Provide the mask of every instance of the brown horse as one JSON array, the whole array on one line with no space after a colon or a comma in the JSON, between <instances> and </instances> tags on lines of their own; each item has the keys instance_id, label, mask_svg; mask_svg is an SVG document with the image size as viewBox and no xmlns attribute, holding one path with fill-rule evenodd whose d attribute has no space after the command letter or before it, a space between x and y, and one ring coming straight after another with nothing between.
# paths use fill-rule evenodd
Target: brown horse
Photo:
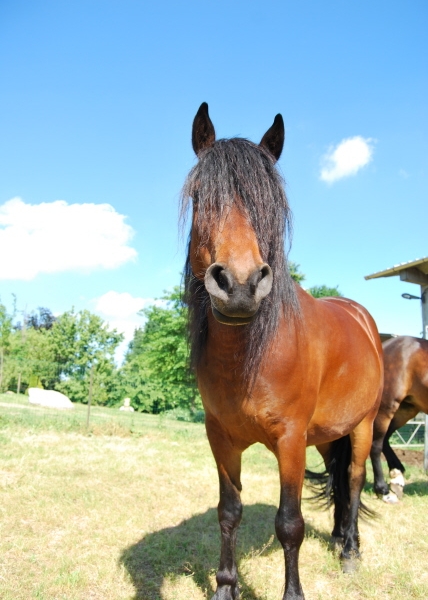
<instances>
[{"instance_id":1,"label":"brown horse","mask_svg":"<svg viewBox=\"0 0 428 600\"><path fill-rule=\"evenodd\" d=\"M216 141L214 128L208 114L208 105L203 103L195 116L192 134L193 147L199 161L189 174L183 189L183 216L192 201L193 212L186 269L186 299L189 307L192 360L206 413L206 431L217 466L220 485L218 512L221 534L221 554L214 600L233 600L239 597L235 551L236 535L242 512L240 471L242 452L253 443L262 442L278 459L280 482L280 503L275 522L276 532L284 550L286 567L284 600L304 599L299 576L298 557L304 534L301 504L306 445L316 445L330 470L336 469L337 479L332 485L335 507L334 536L342 541L341 555L345 569L359 556L358 514L361 492L365 479L365 463L371 447L373 421L377 413L382 384L382 349L375 324L366 310L351 300L340 298L314 299L290 278L284 248L284 237L290 222L290 213L281 178L274 165L281 153L284 140L284 127L281 115L277 115L272 126L257 145L240 138ZM343 468L340 474L337 468L341 461ZM344 486L348 495L339 494Z\"/></svg>"},{"instance_id":2,"label":"brown horse","mask_svg":"<svg viewBox=\"0 0 428 600\"><path fill-rule=\"evenodd\" d=\"M400 336L383 342L385 378L383 394L378 414L374 423L374 431L371 458L374 474L374 489L377 494L386 497L386 501L390 501L389 488L384 478L380 460L381 452L385 455L392 480L391 489L397 496L401 497L404 484L404 467L390 446L389 441L392 434L414 417L419 411L428 414L428 340L407 336Z\"/></svg>"}]
</instances>

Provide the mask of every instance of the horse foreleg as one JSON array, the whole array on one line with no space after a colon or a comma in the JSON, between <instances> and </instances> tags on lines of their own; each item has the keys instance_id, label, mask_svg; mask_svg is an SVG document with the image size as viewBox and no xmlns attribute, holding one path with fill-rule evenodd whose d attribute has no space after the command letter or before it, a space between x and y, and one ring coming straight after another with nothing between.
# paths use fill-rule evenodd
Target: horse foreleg
<instances>
[{"instance_id":1,"label":"horse foreleg","mask_svg":"<svg viewBox=\"0 0 428 600\"><path fill-rule=\"evenodd\" d=\"M405 425L410 420L414 418L419 411L418 407L405 400L403 400L396 411L389 425L384 441L382 451L387 461L389 470L397 469L403 473L405 472L405 468L389 444L389 439L395 431Z\"/></svg>"},{"instance_id":2,"label":"horse foreleg","mask_svg":"<svg viewBox=\"0 0 428 600\"><path fill-rule=\"evenodd\" d=\"M300 435L297 440L283 439L277 445L276 453L279 465L281 490L280 495L280 503L275 522L276 534L284 550L285 564L285 589L283 600L305 600L300 582L298 561L300 547L304 537L304 522L301 510L301 497L305 466L305 445L303 444L304 436Z\"/></svg>"},{"instance_id":3,"label":"horse foreleg","mask_svg":"<svg viewBox=\"0 0 428 600\"><path fill-rule=\"evenodd\" d=\"M403 473L405 472L405 468L399 459L390 445L389 440L393 433L396 431L397 427L394 427L391 422L391 425L383 441L382 447L382 451L384 455L387 462L389 471L397 469Z\"/></svg>"},{"instance_id":4,"label":"horse foreleg","mask_svg":"<svg viewBox=\"0 0 428 600\"><path fill-rule=\"evenodd\" d=\"M387 461L389 471L391 479L390 484L391 491L400 499L403 497L403 493L405 482L404 476L405 468L391 447L389 441L390 438L395 431L404 425L416 415L419 409L409 402L403 401L399 407L390 423L388 430L383 441L382 451Z\"/></svg>"},{"instance_id":5,"label":"horse foreleg","mask_svg":"<svg viewBox=\"0 0 428 600\"><path fill-rule=\"evenodd\" d=\"M379 413L374 423L373 430L373 439L370 454L373 469L374 481L374 491L379 496L387 496L389 493L389 487L385 480L381 462L381 457L382 449L385 443L388 428L390 421L389 415Z\"/></svg>"},{"instance_id":6,"label":"horse foreleg","mask_svg":"<svg viewBox=\"0 0 428 600\"><path fill-rule=\"evenodd\" d=\"M217 427L207 423L207 433L217 466L220 486L220 500L218 506L218 516L221 534L221 545L220 564L216 575L217 589L212 600L237 600L239 596L238 580L235 553L237 530L241 520L242 512L242 506L240 498L240 494L242 487L240 482L241 460L242 451L238 451L231 443L227 436Z\"/></svg>"},{"instance_id":7,"label":"horse foreleg","mask_svg":"<svg viewBox=\"0 0 428 600\"><path fill-rule=\"evenodd\" d=\"M329 488L331 483L333 483L334 519L334 524L331 536L332 536L332 547L335 552L339 554L342 550L344 541L344 536L343 527L346 520L346 513L349 509L349 503L348 501L349 493L347 489L343 488L344 492L342 494L338 493L339 488L334 484L336 480L330 479L330 483L326 487L325 491L326 495L330 492ZM322 456L327 472L331 474L332 465L331 464L333 448L337 446L337 442L328 442L326 443L316 445L317 450ZM328 504L330 504L330 497L326 496ZM343 439L341 441L343 445L347 441ZM348 486L348 482L346 480L346 486ZM342 497L346 495L346 500Z\"/></svg>"}]
</instances>

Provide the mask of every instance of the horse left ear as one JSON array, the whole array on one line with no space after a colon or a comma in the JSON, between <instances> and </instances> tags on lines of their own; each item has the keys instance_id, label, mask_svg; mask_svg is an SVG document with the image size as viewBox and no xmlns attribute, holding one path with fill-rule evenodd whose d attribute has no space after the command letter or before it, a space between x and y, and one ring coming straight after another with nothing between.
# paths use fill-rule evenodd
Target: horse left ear
<instances>
[{"instance_id":1,"label":"horse left ear","mask_svg":"<svg viewBox=\"0 0 428 600\"><path fill-rule=\"evenodd\" d=\"M215 130L208 113L208 104L204 101L199 108L193 122L192 135L192 145L195 153L198 155L204 150L212 146L215 141Z\"/></svg>"},{"instance_id":2,"label":"horse left ear","mask_svg":"<svg viewBox=\"0 0 428 600\"><path fill-rule=\"evenodd\" d=\"M260 146L261 146L268 150L275 160L275 162L279 159L283 148L285 135L285 131L283 119L281 114L277 114L274 120L273 124L265 134L260 142Z\"/></svg>"}]
</instances>

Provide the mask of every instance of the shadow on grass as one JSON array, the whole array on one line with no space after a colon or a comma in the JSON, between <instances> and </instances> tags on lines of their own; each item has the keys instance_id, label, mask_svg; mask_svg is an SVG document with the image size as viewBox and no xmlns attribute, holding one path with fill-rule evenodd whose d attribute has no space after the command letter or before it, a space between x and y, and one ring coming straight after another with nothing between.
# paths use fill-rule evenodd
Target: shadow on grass
<instances>
[{"instance_id":1,"label":"shadow on grass","mask_svg":"<svg viewBox=\"0 0 428 600\"><path fill-rule=\"evenodd\" d=\"M410 481L405 484L404 490L404 494L410 496L428 496L428 480L426 479L424 480Z\"/></svg>"},{"instance_id":2,"label":"shadow on grass","mask_svg":"<svg viewBox=\"0 0 428 600\"><path fill-rule=\"evenodd\" d=\"M185 576L190 576L208 599L214 594L211 575L215 575L220 553L220 535L216 509L212 508L200 515L196 515L174 527L166 528L147 535L137 543L123 551L120 561L129 573L136 591L134 600L160 600L162 596L162 587L165 579L173 580ZM281 548L274 534L274 521L277 508L271 505L257 504L244 507L244 513L238 536L237 553L238 570L243 557L266 555ZM256 600L257 596L245 577L244 569L239 578L242 595L248 600ZM306 524L306 537L315 537L325 544L330 540L328 535L315 529L312 525Z\"/></svg>"}]
</instances>

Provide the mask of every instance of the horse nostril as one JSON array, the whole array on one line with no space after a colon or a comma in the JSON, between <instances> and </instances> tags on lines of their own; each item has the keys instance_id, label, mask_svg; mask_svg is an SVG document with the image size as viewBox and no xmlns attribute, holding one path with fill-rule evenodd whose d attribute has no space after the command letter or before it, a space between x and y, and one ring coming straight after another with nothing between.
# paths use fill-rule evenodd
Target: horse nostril
<instances>
[{"instance_id":1,"label":"horse nostril","mask_svg":"<svg viewBox=\"0 0 428 600\"><path fill-rule=\"evenodd\" d=\"M268 264L264 264L254 275L254 291L250 291L258 302L262 300L270 291L272 287L273 275L272 270Z\"/></svg>"},{"instance_id":2,"label":"horse nostril","mask_svg":"<svg viewBox=\"0 0 428 600\"><path fill-rule=\"evenodd\" d=\"M250 279L249 286L250 293L254 296L256 292L257 288L258 285L263 276L261 271L256 271Z\"/></svg>"},{"instance_id":3,"label":"horse nostril","mask_svg":"<svg viewBox=\"0 0 428 600\"><path fill-rule=\"evenodd\" d=\"M271 274L271 270L269 266L267 265L265 265L260 271L260 280L270 275Z\"/></svg>"},{"instance_id":4,"label":"horse nostril","mask_svg":"<svg viewBox=\"0 0 428 600\"><path fill-rule=\"evenodd\" d=\"M205 279L205 283L207 290L215 296L221 291L229 296L233 294L234 281L231 273L220 264L213 264L208 270ZM224 300L226 300L225 296Z\"/></svg>"},{"instance_id":5,"label":"horse nostril","mask_svg":"<svg viewBox=\"0 0 428 600\"><path fill-rule=\"evenodd\" d=\"M214 274L214 276L220 288L225 291L230 296L233 292L233 281L231 276L229 272L222 268L218 273L217 278Z\"/></svg>"},{"instance_id":6,"label":"horse nostril","mask_svg":"<svg viewBox=\"0 0 428 600\"><path fill-rule=\"evenodd\" d=\"M271 275L271 270L268 265L264 265L263 267L257 270L253 273L249 279L249 290L251 295L255 296L259 285L262 280L267 277Z\"/></svg>"}]
</instances>

